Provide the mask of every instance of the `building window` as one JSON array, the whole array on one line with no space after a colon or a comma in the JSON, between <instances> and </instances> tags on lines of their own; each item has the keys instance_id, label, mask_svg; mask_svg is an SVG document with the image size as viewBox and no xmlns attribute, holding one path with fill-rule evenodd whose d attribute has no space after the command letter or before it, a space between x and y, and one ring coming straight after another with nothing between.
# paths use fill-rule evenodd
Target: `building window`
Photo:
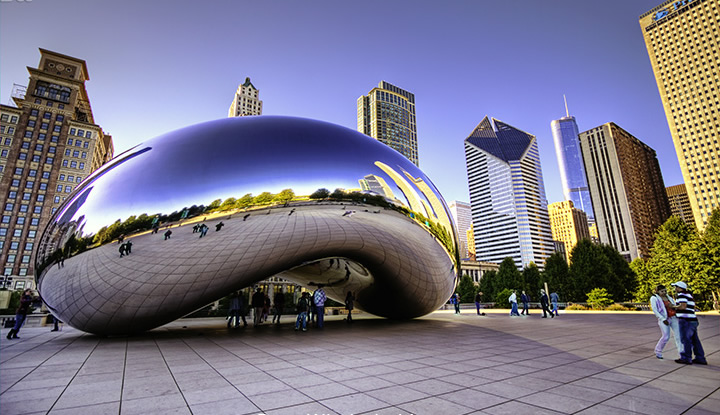
<instances>
[{"instance_id":1,"label":"building window","mask_svg":"<svg viewBox=\"0 0 720 415\"><path fill-rule=\"evenodd\" d=\"M18 179L13 179L11 183L11 186L16 187L18 187L20 183L20 180Z\"/></svg>"},{"instance_id":2,"label":"building window","mask_svg":"<svg viewBox=\"0 0 720 415\"><path fill-rule=\"evenodd\" d=\"M33 211L33 213L38 214L42 213L42 206L34 206Z\"/></svg>"},{"instance_id":3,"label":"building window","mask_svg":"<svg viewBox=\"0 0 720 415\"><path fill-rule=\"evenodd\" d=\"M87 159L87 152L82 152L81 154L81 158L85 159L86 157Z\"/></svg>"},{"instance_id":4,"label":"building window","mask_svg":"<svg viewBox=\"0 0 720 415\"><path fill-rule=\"evenodd\" d=\"M46 164L53 164L54 159L51 157L47 157L45 163Z\"/></svg>"},{"instance_id":5,"label":"building window","mask_svg":"<svg viewBox=\"0 0 720 415\"><path fill-rule=\"evenodd\" d=\"M15 261L16 255L12 254L14 255L8 255L7 259L7 263L14 263Z\"/></svg>"},{"instance_id":6,"label":"building window","mask_svg":"<svg viewBox=\"0 0 720 415\"><path fill-rule=\"evenodd\" d=\"M30 261L30 255L23 255L21 261L23 263L29 263Z\"/></svg>"},{"instance_id":7,"label":"building window","mask_svg":"<svg viewBox=\"0 0 720 415\"><path fill-rule=\"evenodd\" d=\"M15 199L17 196L17 192L15 191L10 191L8 195L8 198L11 199Z\"/></svg>"},{"instance_id":8,"label":"building window","mask_svg":"<svg viewBox=\"0 0 720 415\"><path fill-rule=\"evenodd\" d=\"M17 281L16 284L16 290L23 290L25 286L25 281ZM26 276L27 274L27 268L21 268L20 267L18 276Z\"/></svg>"},{"instance_id":9,"label":"building window","mask_svg":"<svg viewBox=\"0 0 720 415\"><path fill-rule=\"evenodd\" d=\"M88 143L87 141L83 143L83 147L87 149L88 147L89 149L89 141Z\"/></svg>"},{"instance_id":10,"label":"building window","mask_svg":"<svg viewBox=\"0 0 720 415\"><path fill-rule=\"evenodd\" d=\"M59 177L59 179L57 180L61 181L65 181L65 176L64 174L60 174Z\"/></svg>"},{"instance_id":11,"label":"building window","mask_svg":"<svg viewBox=\"0 0 720 415\"><path fill-rule=\"evenodd\" d=\"M65 186L65 193L70 193L72 190L72 186Z\"/></svg>"},{"instance_id":12,"label":"building window","mask_svg":"<svg viewBox=\"0 0 720 415\"><path fill-rule=\"evenodd\" d=\"M34 238L36 235L36 231L34 230L29 230L28 233L28 238Z\"/></svg>"},{"instance_id":13,"label":"building window","mask_svg":"<svg viewBox=\"0 0 720 415\"><path fill-rule=\"evenodd\" d=\"M27 158L27 153L24 153L22 152L18 154L18 160L26 160Z\"/></svg>"},{"instance_id":14,"label":"building window","mask_svg":"<svg viewBox=\"0 0 720 415\"><path fill-rule=\"evenodd\" d=\"M77 150L75 150L74 149L73 154L72 156L76 158L78 158L80 154L81 153Z\"/></svg>"},{"instance_id":15,"label":"building window","mask_svg":"<svg viewBox=\"0 0 720 415\"><path fill-rule=\"evenodd\" d=\"M42 124L41 122L41 127L39 127L43 130L47 130L49 125L48 123L44 122Z\"/></svg>"},{"instance_id":16,"label":"building window","mask_svg":"<svg viewBox=\"0 0 720 415\"><path fill-rule=\"evenodd\" d=\"M73 140L72 138L68 138L67 143L67 145L71 145L73 144Z\"/></svg>"},{"instance_id":17,"label":"building window","mask_svg":"<svg viewBox=\"0 0 720 415\"><path fill-rule=\"evenodd\" d=\"M76 130L75 128L71 128L69 134L71 135L75 135ZM71 144L72 143L72 139L68 139L68 144Z\"/></svg>"},{"instance_id":18,"label":"building window","mask_svg":"<svg viewBox=\"0 0 720 415\"><path fill-rule=\"evenodd\" d=\"M61 125L55 125L53 129L53 132L57 132L57 133L61 132Z\"/></svg>"},{"instance_id":19,"label":"building window","mask_svg":"<svg viewBox=\"0 0 720 415\"><path fill-rule=\"evenodd\" d=\"M39 223L39 219L37 218L31 218L31 226L38 226ZM54 211L53 212L54 214Z\"/></svg>"},{"instance_id":20,"label":"building window","mask_svg":"<svg viewBox=\"0 0 720 415\"><path fill-rule=\"evenodd\" d=\"M64 116L62 115L57 115L56 120L56 122L60 122L64 121Z\"/></svg>"},{"instance_id":21,"label":"building window","mask_svg":"<svg viewBox=\"0 0 720 415\"><path fill-rule=\"evenodd\" d=\"M40 141L44 141L46 137L46 134L44 133L40 133L38 136L38 140Z\"/></svg>"},{"instance_id":22,"label":"building window","mask_svg":"<svg viewBox=\"0 0 720 415\"><path fill-rule=\"evenodd\" d=\"M25 251L31 251L33 249L33 245L35 245L31 242L27 242L25 245Z\"/></svg>"},{"instance_id":23,"label":"building window","mask_svg":"<svg viewBox=\"0 0 720 415\"><path fill-rule=\"evenodd\" d=\"M29 207L29 205L27 204L21 204L20 206L20 210L18 211L23 212L27 212Z\"/></svg>"},{"instance_id":24,"label":"building window","mask_svg":"<svg viewBox=\"0 0 720 415\"><path fill-rule=\"evenodd\" d=\"M8 155L8 150L6 149L4 149L0 151L0 157L5 157L5 159Z\"/></svg>"},{"instance_id":25,"label":"building window","mask_svg":"<svg viewBox=\"0 0 720 415\"><path fill-rule=\"evenodd\" d=\"M35 151L41 151L39 152L43 151L43 145L41 144L36 144Z\"/></svg>"},{"instance_id":26,"label":"building window","mask_svg":"<svg viewBox=\"0 0 720 415\"><path fill-rule=\"evenodd\" d=\"M63 160L62 162L62 166L64 167L68 167L68 160Z\"/></svg>"},{"instance_id":27,"label":"building window","mask_svg":"<svg viewBox=\"0 0 720 415\"><path fill-rule=\"evenodd\" d=\"M4 215L2 217L2 223L10 223L10 216Z\"/></svg>"},{"instance_id":28,"label":"building window","mask_svg":"<svg viewBox=\"0 0 720 415\"><path fill-rule=\"evenodd\" d=\"M18 217L16 221L16 224L19 225L24 225L25 221L25 217Z\"/></svg>"},{"instance_id":29,"label":"building window","mask_svg":"<svg viewBox=\"0 0 720 415\"><path fill-rule=\"evenodd\" d=\"M56 191L58 192L62 192L63 188L63 185L57 185L57 187Z\"/></svg>"},{"instance_id":30,"label":"building window","mask_svg":"<svg viewBox=\"0 0 720 415\"><path fill-rule=\"evenodd\" d=\"M77 135L81 137L84 136L84 130L80 129L79 128Z\"/></svg>"},{"instance_id":31,"label":"building window","mask_svg":"<svg viewBox=\"0 0 720 415\"><path fill-rule=\"evenodd\" d=\"M91 138L91 131L87 131L85 135L85 138Z\"/></svg>"},{"instance_id":32,"label":"building window","mask_svg":"<svg viewBox=\"0 0 720 415\"><path fill-rule=\"evenodd\" d=\"M40 112L36 109L32 109L30 115L33 116L37 117L39 113Z\"/></svg>"},{"instance_id":33,"label":"building window","mask_svg":"<svg viewBox=\"0 0 720 415\"><path fill-rule=\"evenodd\" d=\"M22 228L17 228L19 229L15 229L13 233L13 237L21 237L22 235Z\"/></svg>"},{"instance_id":34,"label":"building window","mask_svg":"<svg viewBox=\"0 0 720 415\"><path fill-rule=\"evenodd\" d=\"M42 194L38 194L40 195L37 195L36 201L39 202L44 202L44 197L46 196Z\"/></svg>"},{"instance_id":35,"label":"building window","mask_svg":"<svg viewBox=\"0 0 720 415\"><path fill-rule=\"evenodd\" d=\"M32 160L34 162L39 163L41 158L40 155L33 155Z\"/></svg>"},{"instance_id":36,"label":"building window","mask_svg":"<svg viewBox=\"0 0 720 415\"><path fill-rule=\"evenodd\" d=\"M84 162L80 162L79 165L79 169L84 170L85 168L85 164Z\"/></svg>"},{"instance_id":37,"label":"building window","mask_svg":"<svg viewBox=\"0 0 720 415\"><path fill-rule=\"evenodd\" d=\"M33 169L30 169L28 175L31 177L35 177L37 174L37 170Z\"/></svg>"},{"instance_id":38,"label":"building window","mask_svg":"<svg viewBox=\"0 0 720 415\"><path fill-rule=\"evenodd\" d=\"M60 198L59 196L55 196L54 200L54 204L55 202L56 204L60 202Z\"/></svg>"},{"instance_id":39,"label":"building window","mask_svg":"<svg viewBox=\"0 0 720 415\"><path fill-rule=\"evenodd\" d=\"M42 176L43 179L49 179L50 175L50 172L48 171L43 171Z\"/></svg>"},{"instance_id":40,"label":"building window","mask_svg":"<svg viewBox=\"0 0 720 415\"><path fill-rule=\"evenodd\" d=\"M77 176L76 179L76 183L80 183L81 182L83 178L81 176Z\"/></svg>"},{"instance_id":41,"label":"building window","mask_svg":"<svg viewBox=\"0 0 720 415\"><path fill-rule=\"evenodd\" d=\"M28 189L32 189L34 186L34 181L26 181L26 183L25 188Z\"/></svg>"},{"instance_id":42,"label":"building window","mask_svg":"<svg viewBox=\"0 0 720 415\"><path fill-rule=\"evenodd\" d=\"M5 208L6 211L12 211L14 208L14 204L10 203L6 203Z\"/></svg>"},{"instance_id":43,"label":"building window","mask_svg":"<svg viewBox=\"0 0 720 415\"><path fill-rule=\"evenodd\" d=\"M56 143L59 141L59 136L55 135L54 134L51 138L51 142Z\"/></svg>"},{"instance_id":44,"label":"building window","mask_svg":"<svg viewBox=\"0 0 720 415\"><path fill-rule=\"evenodd\" d=\"M71 155L71 151L70 149L66 149L65 152L65 156L69 156Z\"/></svg>"},{"instance_id":45,"label":"building window","mask_svg":"<svg viewBox=\"0 0 720 415\"><path fill-rule=\"evenodd\" d=\"M77 162L75 161L71 161L70 166L72 168L77 168Z\"/></svg>"}]
</instances>

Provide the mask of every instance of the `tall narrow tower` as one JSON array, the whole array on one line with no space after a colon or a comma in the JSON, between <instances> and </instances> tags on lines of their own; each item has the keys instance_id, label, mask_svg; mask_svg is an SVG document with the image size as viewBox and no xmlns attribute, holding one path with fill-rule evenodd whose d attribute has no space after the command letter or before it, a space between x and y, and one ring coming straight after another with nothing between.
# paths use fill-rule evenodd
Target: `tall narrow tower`
<instances>
[{"instance_id":1,"label":"tall narrow tower","mask_svg":"<svg viewBox=\"0 0 720 415\"><path fill-rule=\"evenodd\" d=\"M228 112L228 117L236 117L254 115L262 115L262 102L259 98L259 91L251 82L249 77L247 77L244 83L239 85L236 92L232 103Z\"/></svg>"},{"instance_id":2,"label":"tall narrow tower","mask_svg":"<svg viewBox=\"0 0 720 415\"><path fill-rule=\"evenodd\" d=\"M566 116L551 122L552 133L565 200L571 200L575 208L582 210L586 213L589 222L594 222L594 213L590 195L578 136L579 132L574 116L569 116L566 102Z\"/></svg>"},{"instance_id":3,"label":"tall narrow tower","mask_svg":"<svg viewBox=\"0 0 720 415\"><path fill-rule=\"evenodd\" d=\"M469 184L476 255L478 261L501 263L505 257L512 257L519 269L532 263L542 268L546 258L553 254L554 248L536 137L498 120L485 118L465 140L465 150Z\"/></svg>"},{"instance_id":4,"label":"tall narrow tower","mask_svg":"<svg viewBox=\"0 0 720 415\"><path fill-rule=\"evenodd\" d=\"M419 165L415 111L415 101L414 94L382 80L377 87L372 89L368 94L357 98L357 130L376 139L401 153L416 165Z\"/></svg>"},{"instance_id":5,"label":"tall narrow tower","mask_svg":"<svg viewBox=\"0 0 720 415\"><path fill-rule=\"evenodd\" d=\"M640 16L639 21L683 176L696 224L699 229L704 229L712 211L720 207L720 147L718 141L720 137L720 102L718 95L720 88L719 66L720 62L720 0L669 0Z\"/></svg>"}]
</instances>

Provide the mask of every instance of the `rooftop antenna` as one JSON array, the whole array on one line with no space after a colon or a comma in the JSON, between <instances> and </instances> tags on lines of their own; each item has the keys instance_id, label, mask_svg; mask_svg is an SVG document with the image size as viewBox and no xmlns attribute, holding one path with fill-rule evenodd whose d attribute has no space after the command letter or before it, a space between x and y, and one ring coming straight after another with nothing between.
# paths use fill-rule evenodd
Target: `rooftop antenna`
<instances>
[{"instance_id":1,"label":"rooftop antenna","mask_svg":"<svg viewBox=\"0 0 720 415\"><path fill-rule=\"evenodd\" d=\"M569 117L568 106L567 107L567 102L565 94L563 95L565 106L566 112L566 116Z\"/></svg>"}]
</instances>

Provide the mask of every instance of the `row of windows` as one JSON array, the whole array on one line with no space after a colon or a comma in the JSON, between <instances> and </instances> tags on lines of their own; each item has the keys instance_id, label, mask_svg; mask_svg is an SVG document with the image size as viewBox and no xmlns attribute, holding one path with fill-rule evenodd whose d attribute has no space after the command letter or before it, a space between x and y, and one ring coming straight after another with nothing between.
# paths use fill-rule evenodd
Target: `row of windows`
<instances>
[{"instance_id":1,"label":"row of windows","mask_svg":"<svg viewBox=\"0 0 720 415\"><path fill-rule=\"evenodd\" d=\"M79 183L82 181L82 177L80 176L67 175L67 181L71 182L76 181L74 182ZM66 175L64 174L60 174L58 180L61 181L66 181Z\"/></svg>"},{"instance_id":2,"label":"row of windows","mask_svg":"<svg viewBox=\"0 0 720 415\"><path fill-rule=\"evenodd\" d=\"M27 160L28 153L21 152L18 156L18 160ZM41 156L36 154L37 155L33 155L31 161L37 163L41 162ZM45 164L53 164L55 158L51 157L46 157L45 162ZM3 150L0 154L3 157L7 157L7 153L5 152L8 150ZM83 164L85 163L80 163Z\"/></svg>"},{"instance_id":3,"label":"row of windows","mask_svg":"<svg viewBox=\"0 0 720 415\"><path fill-rule=\"evenodd\" d=\"M26 189L30 189L34 188L34 183L36 182L28 180L27 182L26 180L25 187ZM20 185L20 180L18 179L13 179L11 183L11 187L19 187ZM47 183L41 182L40 185L39 190L46 190L47 188Z\"/></svg>"},{"instance_id":4,"label":"row of windows","mask_svg":"<svg viewBox=\"0 0 720 415\"><path fill-rule=\"evenodd\" d=\"M84 152L81 152L77 150L66 149L65 154L65 156L71 156L77 158L83 158L83 159L87 158L87 152L83 151Z\"/></svg>"},{"instance_id":5,"label":"row of windows","mask_svg":"<svg viewBox=\"0 0 720 415\"><path fill-rule=\"evenodd\" d=\"M16 222L17 225L24 225L26 220L26 217L22 216L18 216ZM1 221L4 224L9 224L10 222L11 216L7 215L3 215ZM38 226L39 222L39 218L32 217L30 221L30 225L33 226Z\"/></svg>"},{"instance_id":6,"label":"row of windows","mask_svg":"<svg viewBox=\"0 0 720 415\"><path fill-rule=\"evenodd\" d=\"M11 264L15 262L17 257L15 254L11 254L7 256L7 264ZM21 258L21 263L29 263L30 261L30 255L22 255ZM11 271L11 268L6 268L6 270L10 269ZM7 275L11 273L6 274Z\"/></svg>"},{"instance_id":7,"label":"row of windows","mask_svg":"<svg viewBox=\"0 0 720 415\"><path fill-rule=\"evenodd\" d=\"M72 186L66 185L64 188L65 193L69 193L72 192L73 188ZM63 192L63 185L57 185L56 191L59 192Z\"/></svg>"},{"instance_id":8,"label":"row of windows","mask_svg":"<svg viewBox=\"0 0 720 415\"><path fill-rule=\"evenodd\" d=\"M18 195L17 191L9 191L8 194L8 200L14 200L16 199ZM32 193L23 193L23 195L22 200L27 201L31 200ZM44 202L44 197L46 196L42 194L38 194L37 197L37 202Z\"/></svg>"},{"instance_id":9,"label":"row of windows","mask_svg":"<svg viewBox=\"0 0 720 415\"><path fill-rule=\"evenodd\" d=\"M43 115L43 119L46 120L51 120L52 114L51 112L44 112ZM61 123L64 121L64 115L60 114L59 113L56 117L56 122ZM35 117L39 116L39 111L36 109L32 109L30 115L30 116ZM33 127L34 125L34 120L32 120L28 123L33 122Z\"/></svg>"},{"instance_id":10,"label":"row of windows","mask_svg":"<svg viewBox=\"0 0 720 415\"><path fill-rule=\"evenodd\" d=\"M18 122L18 116L13 115L13 116L8 115L10 114L2 114L0 117L0 122L1 120L4 124L5 123L9 122L15 124Z\"/></svg>"},{"instance_id":11,"label":"row of windows","mask_svg":"<svg viewBox=\"0 0 720 415\"><path fill-rule=\"evenodd\" d=\"M46 101L46 106L49 107L53 107L55 102L47 100L49 101ZM36 98L34 102L36 103L34 104L41 104L42 102L42 100L38 98ZM59 103L57 107L59 109L64 109L64 104L60 103Z\"/></svg>"},{"instance_id":12,"label":"row of windows","mask_svg":"<svg viewBox=\"0 0 720 415\"><path fill-rule=\"evenodd\" d=\"M19 212L28 212L29 210L29 205L27 204L20 204ZM12 211L14 208L14 203L9 202L5 204L5 211ZM33 208L33 213L37 214L41 214L42 212L42 205L38 205ZM57 187L62 188L62 185ZM67 186L68 188L71 186Z\"/></svg>"},{"instance_id":13,"label":"row of windows","mask_svg":"<svg viewBox=\"0 0 720 415\"><path fill-rule=\"evenodd\" d=\"M21 145L22 150L23 149L30 149L31 143L27 141L24 141ZM39 144L36 144L34 150L40 152L42 152L44 148L44 146L45 145L37 143ZM56 147L54 146L49 146L48 148L48 152L51 153L55 153L56 151Z\"/></svg>"},{"instance_id":14,"label":"row of windows","mask_svg":"<svg viewBox=\"0 0 720 415\"><path fill-rule=\"evenodd\" d=\"M6 133L10 135L14 134L15 128L10 126L6 127L5 125L1 125L0 128L0 133L2 134L6 134Z\"/></svg>"},{"instance_id":15,"label":"row of windows","mask_svg":"<svg viewBox=\"0 0 720 415\"><path fill-rule=\"evenodd\" d=\"M15 241L11 241L9 247L10 250L18 250L19 248L19 242ZM32 251L34 243L32 242L26 242L25 245L24 250L30 252ZM4 247L4 241L0 241L0 249Z\"/></svg>"},{"instance_id":16,"label":"row of windows","mask_svg":"<svg viewBox=\"0 0 720 415\"><path fill-rule=\"evenodd\" d=\"M13 231L12 237L22 237L23 228L18 228ZM35 238L37 230L28 230L27 234L27 238L31 239ZM8 228L0 228L0 236L4 236L8 235Z\"/></svg>"},{"instance_id":17,"label":"row of windows","mask_svg":"<svg viewBox=\"0 0 720 415\"><path fill-rule=\"evenodd\" d=\"M89 142L87 141L83 142L82 140L74 140L71 138L69 138L67 142L67 145L70 146L74 145L78 147L89 148Z\"/></svg>"},{"instance_id":18,"label":"row of windows","mask_svg":"<svg viewBox=\"0 0 720 415\"><path fill-rule=\"evenodd\" d=\"M61 131L61 125L57 124L53 126L53 132L60 133ZM26 130L24 138L31 138L33 133L32 129ZM41 127L39 128L42 130L48 130L48 127L47 123L42 123ZM34 127L34 123L35 122L32 121L28 122L28 127L30 127L30 128Z\"/></svg>"},{"instance_id":19,"label":"row of windows","mask_svg":"<svg viewBox=\"0 0 720 415\"><path fill-rule=\"evenodd\" d=\"M75 136L89 138L93 137L92 136L92 132L90 131L86 131L82 129L79 129L71 128L69 134Z\"/></svg>"},{"instance_id":20,"label":"row of windows","mask_svg":"<svg viewBox=\"0 0 720 415\"><path fill-rule=\"evenodd\" d=\"M63 160L62 162L62 166L64 167L77 168L81 170L85 170L85 163L83 162L72 161L68 162L68 160Z\"/></svg>"}]
</instances>

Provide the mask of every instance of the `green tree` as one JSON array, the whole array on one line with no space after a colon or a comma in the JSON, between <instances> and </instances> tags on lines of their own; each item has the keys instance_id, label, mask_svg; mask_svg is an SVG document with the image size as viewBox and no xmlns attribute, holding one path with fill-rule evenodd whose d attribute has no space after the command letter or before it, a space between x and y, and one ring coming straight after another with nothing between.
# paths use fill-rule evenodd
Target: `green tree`
<instances>
[{"instance_id":1,"label":"green tree","mask_svg":"<svg viewBox=\"0 0 720 415\"><path fill-rule=\"evenodd\" d=\"M478 291L477 286L469 275L465 275L461 277L461 278L456 291L460 294L461 300L464 303L473 302L475 295Z\"/></svg>"},{"instance_id":2,"label":"green tree","mask_svg":"<svg viewBox=\"0 0 720 415\"><path fill-rule=\"evenodd\" d=\"M240 209L243 209L252 206L254 202L254 198L252 194L251 193L247 193L241 197L236 200L236 207Z\"/></svg>"},{"instance_id":3,"label":"green tree","mask_svg":"<svg viewBox=\"0 0 720 415\"><path fill-rule=\"evenodd\" d=\"M346 196L346 194L344 190L339 188L337 188L329 195L330 199L339 200L341 200L345 198Z\"/></svg>"},{"instance_id":4,"label":"green tree","mask_svg":"<svg viewBox=\"0 0 720 415\"><path fill-rule=\"evenodd\" d=\"M235 208L236 206L236 199L232 197L225 199L222 203L218 208L219 211L227 211Z\"/></svg>"},{"instance_id":5,"label":"green tree","mask_svg":"<svg viewBox=\"0 0 720 415\"><path fill-rule=\"evenodd\" d=\"M522 275L518 269L512 257L506 257L500 265L497 273L495 287L496 292L505 288L512 289L518 289L522 284Z\"/></svg>"},{"instance_id":6,"label":"green tree","mask_svg":"<svg viewBox=\"0 0 720 415\"><path fill-rule=\"evenodd\" d=\"M328 189L324 188L319 188L321 189L318 189L309 196L310 199L324 199L329 197L330 196L330 192Z\"/></svg>"},{"instance_id":7,"label":"green tree","mask_svg":"<svg viewBox=\"0 0 720 415\"><path fill-rule=\"evenodd\" d=\"M694 238L690 239L684 248L682 258L687 264L687 271L683 278L689 285L694 294L696 301L701 309L708 309L720 299L720 209L715 209L711 214L704 231Z\"/></svg>"},{"instance_id":8,"label":"green tree","mask_svg":"<svg viewBox=\"0 0 720 415\"><path fill-rule=\"evenodd\" d=\"M554 253L546 259L545 268L542 274L541 289L543 282L547 283L551 292L556 292L563 295L566 299L574 301L580 301L576 298L572 298L571 294L573 290L569 272L569 268L564 255L560 253ZM540 290L534 292L537 296Z\"/></svg>"},{"instance_id":9,"label":"green tree","mask_svg":"<svg viewBox=\"0 0 720 415\"><path fill-rule=\"evenodd\" d=\"M613 304L613 300L611 294L604 288L593 288L587 295L587 302L591 305L593 309L601 309Z\"/></svg>"},{"instance_id":10,"label":"green tree","mask_svg":"<svg viewBox=\"0 0 720 415\"><path fill-rule=\"evenodd\" d=\"M666 222L657 229L654 242L650 252L650 257L646 264L650 279L646 284L654 285L661 284L668 285L688 275L688 270L689 263L684 254L692 254L687 251L687 246L690 241L697 238L696 232L685 224L682 220L675 216L671 216Z\"/></svg>"},{"instance_id":11,"label":"green tree","mask_svg":"<svg viewBox=\"0 0 720 415\"><path fill-rule=\"evenodd\" d=\"M491 270L483 273L483 274L479 282L479 291L483 293L482 295L483 301L487 302L491 302L495 297L495 282L497 278L497 271Z\"/></svg>"},{"instance_id":12,"label":"green tree","mask_svg":"<svg viewBox=\"0 0 720 415\"><path fill-rule=\"evenodd\" d=\"M570 279L572 283L570 289L565 298L570 301L582 301L588 292L597 287L608 287L612 272L608 258L605 256L602 248L586 239L583 239L576 244L571 253L571 264L569 267Z\"/></svg>"},{"instance_id":13,"label":"green tree","mask_svg":"<svg viewBox=\"0 0 720 415\"><path fill-rule=\"evenodd\" d=\"M611 272L608 278L606 288L612 297L617 301L626 301L631 299L637 285L636 276L623 256L613 247L609 245L599 245L603 253L608 260Z\"/></svg>"},{"instance_id":14,"label":"green tree","mask_svg":"<svg viewBox=\"0 0 720 415\"><path fill-rule=\"evenodd\" d=\"M525 290L528 295L533 299L539 299L538 294L541 287L541 273L538 267L534 263L530 263L528 266L523 269L522 275L523 283L520 290Z\"/></svg>"},{"instance_id":15,"label":"green tree","mask_svg":"<svg viewBox=\"0 0 720 415\"><path fill-rule=\"evenodd\" d=\"M282 203L286 203L292 200L295 196L295 194L293 190L288 188L289 189L284 189L276 195L275 196L274 200L277 202Z\"/></svg>"},{"instance_id":16,"label":"green tree","mask_svg":"<svg viewBox=\"0 0 720 415\"><path fill-rule=\"evenodd\" d=\"M639 302L646 302L652 296L656 286L657 286L657 279L648 270L646 263L646 261L641 258L637 258L630 263L630 267L636 275L636 287L634 293L634 301Z\"/></svg>"},{"instance_id":17,"label":"green tree","mask_svg":"<svg viewBox=\"0 0 720 415\"><path fill-rule=\"evenodd\" d=\"M207 210L209 212L211 212L217 209L221 205L222 201L222 199L218 199L214 200L208 205Z\"/></svg>"},{"instance_id":18,"label":"green tree","mask_svg":"<svg viewBox=\"0 0 720 415\"><path fill-rule=\"evenodd\" d=\"M263 205L270 204L275 196L272 193L268 192L263 192L254 198L254 204L257 205Z\"/></svg>"}]
</instances>

